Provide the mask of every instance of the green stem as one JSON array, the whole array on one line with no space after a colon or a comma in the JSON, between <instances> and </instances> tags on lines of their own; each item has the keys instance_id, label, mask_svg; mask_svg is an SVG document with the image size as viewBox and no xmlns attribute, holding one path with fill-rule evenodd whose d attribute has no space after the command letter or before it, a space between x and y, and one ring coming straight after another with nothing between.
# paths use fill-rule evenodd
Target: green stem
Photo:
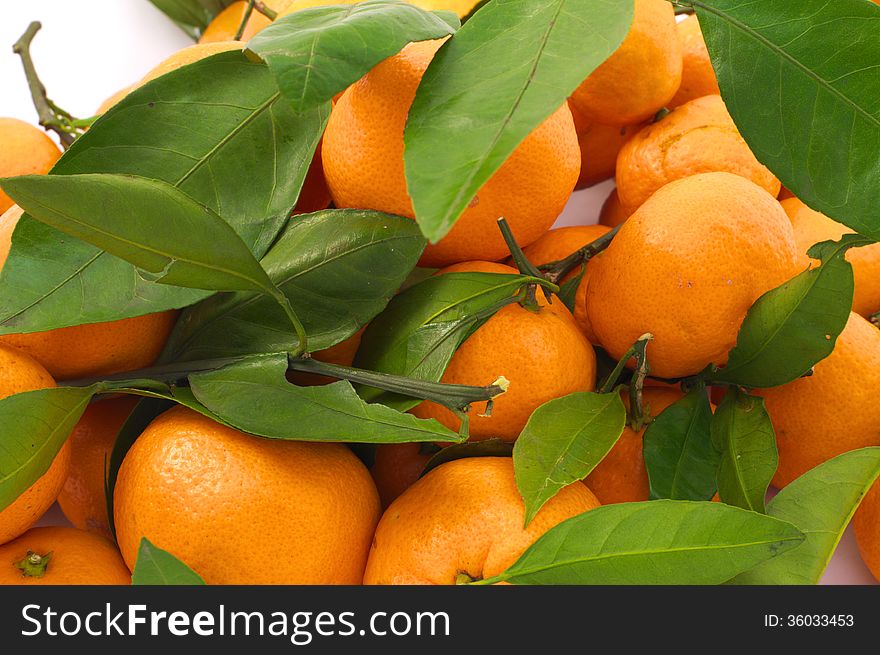
<instances>
[{"instance_id":1,"label":"green stem","mask_svg":"<svg viewBox=\"0 0 880 655\"><path fill-rule=\"evenodd\" d=\"M255 0L248 0L243 16L243 18L233 39L236 41L240 41L253 12L255 4Z\"/></svg>"},{"instance_id":2,"label":"green stem","mask_svg":"<svg viewBox=\"0 0 880 655\"><path fill-rule=\"evenodd\" d=\"M599 393L610 393L614 388L627 365L631 359L636 358L638 367L641 360L645 360L645 354L647 342L654 338L651 334L646 334L638 339L619 360L616 366L599 387Z\"/></svg>"},{"instance_id":3,"label":"green stem","mask_svg":"<svg viewBox=\"0 0 880 655\"><path fill-rule=\"evenodd\" d=\"M518 269L521 274L536 277L543 277L542 272L528 260L515 238L509 225L505 218L502 217L498 219L498 225L504 239L514 261Z\"/></svg>"},{"instance_id":4,"label":"green stem","mask_svg":"<svg viewBox=\"0 0 880 655\"><path fill-rule=\"evenodd\" d=\"M271 294L283 309L294 328L298 339L298 344L297 348L293 353L294 356L299 356L307 352L308 344L308 336L302 323L293 309L288 298L281 290L276 287Z\"/></svg>"},{"instance_id":5,"label":"green stem","mask_svg":"<svg viewBox=\"0 0 880 655\"><path fill-rule=\"evenodd\" d=\"M253 3L254 7L257 11L273 21L278 17L278 13L269 7L263 2L257 0Z\"/></svg>"},{"instance_id":6,"label":"green stem","mask_svg":"<svg viewBox=\"0 0 880 655\"><path fill-rule=\"evenodd\" d=\"M634 346L635 351L636 366L634 374L629 386L630 405L629 416L630 425L635 432L640 431L646 422L643 403L643 392L644 382L650 370L646 354L648 342L654 338L651 334L641 336Z\"/></svg>"},{"instance_id":7,"label":"green stem","mask_svg":"<svg viewBox=\"0 0 880 655\"><path fill-rule=\"evenodd\" d=\"M607 248L621 227L620 224L605 234L561 260L543 265L539 267L546 278L552 282L556 283L577 267L588 262L593 257Z\"/></svg>"},{"instance_id":8,"label":"green stem","mask_svg":"<svg viewBox=\"0 0 880 655\"><path fill-rule=\"evenodd\" d=\"M694 14L694 8L691 6L683 5L678 2L673 0L672 3L674 7L674 11L675 15L690 14Z\"/></svg>"}]
</instances>

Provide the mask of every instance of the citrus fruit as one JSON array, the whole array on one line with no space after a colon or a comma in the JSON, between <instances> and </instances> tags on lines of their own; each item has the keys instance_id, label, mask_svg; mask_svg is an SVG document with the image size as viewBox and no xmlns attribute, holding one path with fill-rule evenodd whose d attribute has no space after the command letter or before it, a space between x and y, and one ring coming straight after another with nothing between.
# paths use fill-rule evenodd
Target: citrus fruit
<instances>
[{"instance_id":1,"label":"citrus fruit","mask_svg":"<svg viewBox=\"0 0 880 655\"><path fill-rule=\"evenodd\" d=\"M748 180L732 173L716 172L688 177L663 186L623 224L607 250L590 260L592 270L586 296L586 310L598 340L613 358L621 358L639 337L650 332L655 338L646 348L652 375L662 378L675 378L697 374L709 364L725 364L745 314L758 297L796 275L802 268L790 222L776 199Z\"/></svg>"},{"instance_id":2,"label":"citrus fruit","mask_svg":"<svg viewBox=\"0 0 880 655\"><path fill-rule=\"evenodd\" d=\"M292 215L309 213L319 211L329 207L332 200L324 175L321 153L321 144L319 143L303 183L296 205L292 211Z\"/></svg>"},{"instance_id":3,"label":"citrus fruit","mask_svg":"<svg viewBox=\"0 0 880 655\"><path fill-rule=\"evenodd\" d=\"M854 529L858 546L862 557L875 579L880 580L880 483L875 482L872 488L862 501L853 519Z\"/></svg>"},{"instance_id":4,"label":"citrus fruit","mask_svg":"<svg viewBox=\"0 0 880 655\"><path fill-rule=\"evenodd\" d=\"M855 280L855 289L852 310L867 317L880 310L880 243L867 246L850 249L845 256L852 266ZM812 209L796 198L789 198L781 202L792 223L799 252L805 255L810 247L817 243L829 240L838 241L843 235L854 233L851 229Z\"/></svg>"},{"instance_id":5,"label":"citrus fruit","mask_svg":"<svg viewBox=\"0 0 880 655\"><path fill-rule=\"evenodd\" d=\"M515 483L512 459L500 457L477 457L455 460L438 466L414 484L392 503L382 516L374 536L364 580L364 584L425 584L448 585L461 581L487 579L502 572L517 560L526 549L548 530L562 521L597 507L600 503L584 484L576 483L565 487L542 507L528 527L524 529L524 506Z\"/></svg>"},{"instance_id":6,"label":"citrus fruit","mask_svg":"<svg viewBox=\"0 0 880 655\"><path fill-rule=\"evenodd\" d=\"M465 340L453 356L441 379L444 383L482 386L492 384L503 375L510 383L507 391L494 399L491 416L480 416L475 406L469 417L470 436L473 441L496 437L508 441L516 439L534 410L549 400L579 391L590 391L595 387L596 364L595 354L588 340L584 337L571 314L558 299L549 306L539 290L537 294L539 308L534 312L516 303L503 307ZM436 403L425 401L413 408L412 413L421 418L434 418L451 429L458 429L460 421L452 411ZM505 272L502 268L489 271L481 262L471 269L486 272ZM441 272L461 271L463 267L450 268Z\"/></svg>"},{"instance_id":7,"label":"citrus fruit","mask_svg":"<svg viewBox=\"0 0 880 655\"><path fill-rule=\"evenodd\" d=\"M880 445L880 407L876 401L876 389L880 388L880 330L856 313L851 313L845 328L838 338L832 353L813 367L813 375L803 377L781 386L757 391L763 397L776 434L780 462L772 483L780 488L816 466L842 453L859 448Z\"/></svg>"},{"instance_id":8,"label":"citrus fruit","mask_svg":"<svg viewBox=\"0 0 880 655\"><path fill-rule=\"evenodd\" d=\"M580 189L592 186L614 176L618 153L622 147L642 126L625 126L605 125L589 121L577 109L573 103L569 102L581 153L581 169L576 188Z\"/></svg>"},{"instance_id":9,"label":"citrus fruit","mask_svg":"<svg viewBox=\"0 0 880 655\"><path fill-rule=\"evenodd\" d=\"M149 71L140 82L134 86L139 87L159 77L186 65L191 64L218 53L234 50L241 50L244 45L242 41L234 41L230 40L207 43L199 43L184 48L172 54Z\"/></svg>"},{"instance_id":10,"label":"citrus fruit","mask_svg":"<svg viewBox=\"0 0 880 655\"><path fill-rule=\"evenodd\" d=\"M0 543L4 543L22 534L36 522L55 501L63 485L68 473L70 464L70 451L69 444L65 444L60 450L46 472L26 490L4 509L0 510ZM24 392L54 387L55 383L49 373L36 361L28 355L9 346L0 343L0 399Z\"/></svg>"},{"instance_id":11,"label":"citrus fruit","mask_svg":"<svg viewBox=\"0 0 880 655\"><path fill-rule=\"evenodd\" d=\"M108 518L105 488L105 472L118 432L138 402L135 397L125 396L116 398L102 398L91 403L71 433L69 440L71 455L70 471L58 498L59 505L67 519L77 528L98 533L111 538Z\"/></svg>"},{"instance_id":12,"label":"citrus fruit","mask_svg":"<svg viewBox=\"0 0 880 655\"><path fill-rule=\"evenodd\" d=\"M428 10L447 10L456 12L460 18L467 16L474 7L479 4L480 0L404 0L410 4ZM357 3L361 0L291 0L288 4L287 8L279 13L279 18L304 9L327 5L348 5Z\"/></svg>"},{"instance_id":13,"label":"citrus fruit","mask_svg":"<svg viewBox=\"0 0 880 655\"><path fill-rule=\"evenodd\" d=\"M681 44L677 34L673 6L664 0L636 0L634 17L630 30L619 48L586 79L572 94L571 101L586 119L607 125L633 125L649 119L672 99L681 82L682 66Z\"/></svg>"},{"instance_id":14,"label":"citrus fruit","mask_svg":"<svg viewBox=\"0 0 880 655\"><path fill-rule=\"evenodd\" d=\"M426 464L436 449L430 445L417 443L405 443L401 444L382 444L377 447L374 462L370 469L371 474L378 490L383 509L387 507L419 478Z\"/></svg>"},{"instance_id":15,"label":"citrus fruit","mask_svg":"<svg viewBox=\"0 0 880 655\"><path fill-rule=\"evenodd\" d=\"M133 85L121 89L104 100L96 110L95 115L99 116L103 114L120 102L137 87Z\"/></svg>"},{"instance_id":16,"label":"citrus fruit","mask_svg":"<svg viewBox=\"0 0 880 655\"><path fill-rule=\"evenodd\" d=\"M619 195L616 186L608 195L601 208L599 219L599 224L612 228L624 222L633 213L624 208L620 201Z\"/></svg>"},{"instance_id":17,"label":"citrus fruit","mask_svg":"<svg viewBox=\"0 0 880 655\"><path fill-rule=\"evenodd\" d=\"M720 90L705 42L696 15L692 15L677 24L678 35L681 41L683 58L682 77L681 85L668 106L675 107L700 97L720 94Z\"/></svg>"},{"instance_id":18,"label":"citrus fruit","mask_svg":"<svg viewBox=\"0 0 880 655\"><path fill-rule=\"evenodd\" d=\"M143 536L188 564L209 584L360 584L370 542L380 511L378 494L367 469L345 445L261 439L227 427L179 405L156 418L132 446L121 466L115 492L114 513L119 544L126 563L132 568Z\"/></svg>"},{"instance_id":19,"label":"citrus fruit","mask_svg":"<svg viewBox=\"0 0 880 655\"><path fill-rule=\"evenodd\" d=\"M34 174L47 174L61 155L61 150L43 130L18 119L10 118L0 118L0 178ZM14 203L6 193L0 190L0 214L5 213Z\"/></svg>"},{"instance_id":20,"label":"citrus fruit","mask_svg":"<svg viewBox=\"0 0 880 655\"><path fill-rule=\"evenodd\" d=\"M649 482L643 454L643 437L647 425L636 431L627 423L621 436L603 460L598 464L584 481L603 505L615 503L649 501ZM680 390L673 388L664 388L644 387L643 392L643 408L646 417L655 418L669 406L683 397ZM629 410L629 393L624 393L622 399Z\"/></svg>"},{"instance_id":21,"label":"citrus fruit","mask_svg":"<svg viewBox=\"0 0 880 655\"><path fill-rule=\"evenodd\" d=\"M0 585L130 585L131 575L115 546L107 539L95 534L68 527L40 527L32 529L10 542L0 546Z\"/></svg>"},{"instance_id":22,"label":"citrus fruit","mask_svg":"<svg viewBox=\"0 0 880 655\"><path fill-rule=\"evenodd\" d=\"M342 208L373 209L412 218L414 214L405 179L403 135L409 109L422 76L442 41L411 43L400 52L377 65L359 81L347 89L332 110L323 141L324 172L335 206ZM435 244L429 244L421 260L422 266L439 267L460 261L501 259L509 253L497 224L497 218L506 217L519 245L528 245L548 230L562 211L576 183L580 166L580 153L570 109L564 104L522 142L502 166L481 189L447 236Z\"/></svg>"},{"instance_id":23,"label":"citrus fruit","mask_svg":"<svg viewBox=\"0 0 880 655\"><path fill-rule=\"evenodd\" d=\"M247 4L244 0L240 0L231 4L221 11L207 26L199 39L199 43L202 44L234 40L245 16ZM266 16L254 8L250 16L239 40L246 42L273 22ZM271 10L277 12L283 11L289 5L289 0L264 0L264 4ZM334 0L326 0L326 4L331 4Z\"/></svg>"},{"instance_id":24,"label":"citrus fruit","mask_svg":"<svg viewBox=\"0 0 880 655\"><path fill-rule=\"evenodd\" d=\"M720 171L738 174L757 184L776 197L780 189L780 181L765 167L759 163L737 130L720 96L714 95L696 99L677 108L664 118L643 129L622 147L617 162L616 180L621 203L629 211L636 209L662 186L677 179L701 173Z\"/></svg>"}]
</instances>

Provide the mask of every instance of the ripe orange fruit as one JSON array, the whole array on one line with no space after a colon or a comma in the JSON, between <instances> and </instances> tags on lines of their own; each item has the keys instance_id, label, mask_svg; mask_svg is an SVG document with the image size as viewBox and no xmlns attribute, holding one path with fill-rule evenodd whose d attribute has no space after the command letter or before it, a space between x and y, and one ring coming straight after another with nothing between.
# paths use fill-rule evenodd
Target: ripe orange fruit
<instances>
[{"instance_id":1,"label":"ripe orange fruit","mask_svg":"<svg viewBox=\"0 0 880 655\"><path fill-rule=\"evenodd\" d=\"M543 506L528 527L524 530L524 506L515 483L512 460L504 457L478 457L455 460L438 466L414 484L391 504L382 517L376 530L364 578L364 584L425 584L448 585L461 581L487 579L502 572L515 562L524 551L548 530L563 521L600 505L585 484L577 483L567 486Z\"/></svg>"},{"instance_id":2,"label":"ripe orange fruit","mask_svg":"<svg viewBox=\"0 0 880 655\"><path fill-rule=\"evenodd\" d=\"M628 423L621 436L611 450L584 481L603 505L616 503L645 501L649 499L649 481L643 455L643 438L646 426L636 432ZM645 387L643 391L643 404L645 415L655 419L669 406L683 397L681 390L674 388ZM624 393L623 398L625 404L629 409L629 395Z\"/></svg>"},{"instance_id":3,"label":"ripe orange fruit","mask_svg":"<svg viewBox=\"0 0 880 655\"><path fill-rule=\"evenodd\" d=\"M852 310L866 317L880 310L880 244L871 245L852 249L847 252L846 258L852 265L855 281L855 290ZM792 223L799 253L805 254L813 244L829 240L838 241L843 235L854 233L851 229L812 209L796 198L789 198L781 202Z\"/></svg>"},{"instance_id":4,"label":"ripe orange fruit","mask_svg":"<svg viewBox=\"0 0 880 655\"><path fill-rule=\"evenodd\" d=\"M580 174L576 187L578 189L589 187L614 176L618 153L623 146L643 125L618 126L601 124L590 121L579 112L573 102L569 102L581 153L581 167Z\"/></svg>"},{"instance_id":5,"label":"ripe orange fruit","mask_svg":"<svg viewBox=\"0 0 880 655\"><path fill-rule=\"evenodd\" d=\"M330 206L332 199L324 176L321 152L322 147L319 142L305 178L297 203L292 212L293 215L315 212L326 209Z\"/></svg>"},{"instance_id":6,"label":"ripe orange fruit","mask_svg":"<svg viewBox=\"0 0 880 655\"><path fill-rule=\"evenodd\" d=\"M607 125L635 125L652 117L671 100L681 82L682 68L681 42L677 36L673 6L664 0L635 0L635 11L631 28L621 46L584 81L573 93L571 101L586 119Z\"/></svg>"},{"instance_id":7,"label":"ripe orange fruit","mask_svg":"<svg viewBox=\"0 0 880 655\"><path fill-rule=\"evenodd\" d=\"M0 547L0 585L130 585L131 575L115 546L107 539L92 533L66 527L42 527L32 529L16 539Z\"/></svg>"},{"instance_id":8,"label":"ripe orange fruit","mask_svg":"<svg viewBox=\"0 0 880 655\"><path fill-rule=\"evenodd\" d=\"M780 189L780 181L765 167L759 163L737 130L720 96L706 96L689 102L677 108L664 118L640 131L621 150L618 158L616 179L621 203L628 211L637 208L662 186L677 179L701 173L723 171L737 174L754 182L776 197Z\"/></svg>"},{"instance_id":9,"label":"ripe orange fruit","mask_svg":"<svg viewBox=\"0 0 880 655\"><path fill-rule=\"evenodd\" d=\"M778 387L756 391L766 399L766 407L775 430L779 455L779 466L772 483L780 488L814 467L842 453L859 448L880 445L880 407L876 401L876 391L880 386L880 330L857 314L851 313L845 329L838 338L832 353L814 367L813 374Z\"/></svg>"},{"instance_id":10,"label":"ripe orange fruit","mask_svg":"<svg viewBox=\"0 0 880 655\"><path fill-rule=\"evenodd\" d=\"M104 100L95 112L96 117L102 115L121 101L136 88L136 85L131 85L121 89Z\"/></svg>"},{"instance_id":11,"label":"ripe orange fruit","mask_svg":"<svg viewBox=\"0 0 880 655\"><path fill-rule=\"evenodd\" d=\"M875 483L863 500L853 519L855 533L859 549L864 561L875 578L880 582L880 483Z\"/></svg>"},{"instance_id":12,"label":"ripe orange fruit","mask_svg":"<svg viewBox=\"0 0 880 655\"><path fill-rule=\"evenodd\" d=\"M778 198L780 201L796 197L791 191L784 186L782 186L778 195Z\"/></svg>"},{"instance_id":13,"label":"ripe orange fruit","mask_svg":"<svg viewBox=\"0 0 880 655\"><path fill-rule=\"evenodd\" d=\"M115 492L115 521L120 549L129 568L133 566L142 536L186 562L210 584L361 584L368 548L380 511L378 494L366 468L345 445L261 439L222 425L179 405L156 418L133 445L121 466Z\"/></svg>"},{"instance_id":14,"label":"ripe orange fruit","mask_svg":"<svg viewBox=\"0 0 880 655\"><path fill-rule=\"evenodd\" d=\"M75 326L39 332L0 335L0 342L21 349L42 364L56 380L103 375L144 368L152 364L160 354L177 318L177 311L168 311L115 321ZM0 271L4 265L10 249L12 233L23 212L16 204L0 218Z\"/></svg>"},{"instance_id":15,"label":"ripe orange fruit","mask_svg":"<svg viewBox=\"0 0 880 655\"><path fill-rule=\"evenodd\" d=\"M609 194L603 204L600 212L599 221L600 224L612 228L624 222L633 213L622 207L616 186Z\"/></svg>"},{"instance_id":16,"label":"ripe orange fruit","mask_svg":"<svg viewBox=\"0 0 880 655\"><path fill-rule=\"evenodd\" d=\"M668 106L675 107L700 97L720 94L720 90L705 42L696 15L692 15L677 24L678 35L682 44L683 64L681 85Z\"/></svg>"},{"instance_id":17,"label":"ripe orange fruit","mask_svg":"<svg viewBox=\"0 0 880 655\"><path fill-rule=\"evenodd\" d=\"M105 470L118 433L137 403L137 399L130 396L103 398L91 403L73 430L69 439L71 454L70 472L58 497L58 503L67 519L77 528L93 532L112 538L109 526L105 489Z\"/></svg>"},{"instance_id":18,"label":"ripe orange fruit","mask_svg":"<svg viewBox=\"0 0 880 655\"><path fill-rule=\"evenodd\" d=\"M61 150L43 130L18 119L10 118L0 118L0 178L32 174L47 174L61 155ZM5 213L14 203L6 193L0 190L0 214Z\"/></svg>"},{"instance_id":19,"label":"ripe orange fruit","mask_svg":"<svg viewBox=\"0 0 880 655\"><path fill-rule=\"evenodd\" d=\"M481 0L405 0L406 2L426 10L444 10L455 11L459 17L465 17ZM303 9L326 5L348 5L357 3L361 0L291 0L287 8L279 13L279 18Z\"/></svg>"},{"instance_id":20,"label":"ripe orange fruit","mask_svg":"<svg viewBox=\"0 0 880 655\"><path fill-rule=\"evenodd\" d=\"M198 61L221 52L242 49L245 44L241 41L228 40L206 43L199 43L184 48L172 54L156 66L135 86L139 87L157 78L181 67Z\"/></svg>"},{"instance_id":21,"label":"ripe orange fruit","mask_svg":"<svg viewBox=\"0 0 880 655\"><path fill-rule=\"evenodd\" d=\"M377 488L383 508L387 507L419 478L433 452L427 444L413 443L384 444L377 447L374 462L370 471Z\"/></svg>"},{"instance_id":22,"label":"ripe orange fruit","mask_svg":"<svg viewBox=\"0 0 880 655\"><path fill-rule=\"evenodd\" d=\"M403 135L409 109L422 76L442 41L411 43L399 53L381 62L359 81L347 89L332 110L323 141L324 173L336 207L371 209L413 218L414 214L405 179ZM496 221L502 215L507 219L519 244L523 247L534 241L550 228L563 209L574 188L580 170L580 153L570 109L564 104L522 142L504 164L480 190L451 231L439 243L428 246L421 260L422 266L439 267L466 260L497 260L506 256L508 251Z\"/></svg>"},{"instance_id":23,"label":"ripe orange fruit","mask_svg":"<svg viewBox=\"0 0 880 655\"><path fill-rule=\"evenodd\" d=\"M524 253L531 262L538 266L562 259L599 238L609 231L608 227L601 225L585 225L556 228L551 230L524 250ZM586 290L589 283L590 267L588 263L584 276L581 281L576 292L573 316L584 334L591 343L597 343L586 309ZM578 274L581 269L578 268L561 280L561 284Z\"/></svg>"},{"instance_id":24,"label":"ripe orange fruit","mask_svg":"<svg viewBox=\"0 0 880 655\"><path fill-rule=\"evenodd\" d=\"M667 379L697 374L710 363L725 364L745 314L759 296L797 274L801 268L791 224L776 199L745 178L730 173L718 172L692 176L670 183L659 190L625 222L607 250L590 260L592 269L585 307L599 341L614 359L622 356L640 336L650 332L654 337L647 350L652 375Z\"/></svg>"},{"instance_id":25,"label":"ripe orange fruit","mask_svg":"<svg viewBox=\"0 0 880 655\"><path fill-rule=\"evenodd\" d=\"M68 473L70 464L70 445L65 443L48 469L35 483L4 509L0 510L0 545L19 536L32 526L55 501ZM55 387L55 382L47 371L36 361L26 354L4 344L0 344L0 400L16 394L41 389Z\"/></svg>"},{"instance_id":26,"label":"ripe orange fruit","mask_svg":"<svg viewBox=\"0 0 880 655\"><path fill-rule=\"evenodd\" d=\"M247 6L247 2L240 0L228 6L217 15L206 28L199 40L199 44L202 44L234 40L244 18ZM246 42L271 23L270 19L255 9L251 13L240 40ZM265 5L270 9L276 12L280 12L287 8L290 0L264 0Z\"/></svg>"},{"instance_id":27,"label":"ripe orange fruit","mask_svg":"<svg viewBox=\"0 0 880 655\"><path fill-rule=\"evenodd\" d=\"M466 339L453 356L441 380L448 384L490 385L503 375L510 383L508 391L495 398L491 416L480 416L481 407L474 407L469 417L470 439L479 440L495 437L509 441L516 439L534 410L549 400L578 391L589 391L595 388L596 360L592 346L580 331L570 312L557 300L548 306L540 290L537 294L539 309L533 312L517 303L505 306ZM425 401L413 408L412 413L421 418L434 418L451 429L459 429L459 419L453 412L433 402ZM509 267L504 271L499 264L487 267L485 262L478 262L469 269L487 272L513 272ZM464 266L446 268L439 273L467 270Z\"/></svg>"}]
</instances>

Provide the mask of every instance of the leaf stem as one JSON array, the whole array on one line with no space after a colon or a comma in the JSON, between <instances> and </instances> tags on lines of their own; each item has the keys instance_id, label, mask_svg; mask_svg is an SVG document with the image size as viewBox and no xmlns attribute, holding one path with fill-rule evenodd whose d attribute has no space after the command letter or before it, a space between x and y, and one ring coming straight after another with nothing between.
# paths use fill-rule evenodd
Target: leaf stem
<instances>
[{"instance_id":1,"label":"leaf stem","mask_svg":"<svg viewBox=\"0 0 880 655\"><path fill-rule=\"evenodd\" d=\"M640 364L641 360L645 360L645 354L648 341L653 340L653 336L649 333L639 338L627 351L619 360L616 366L600 386L598 392L601 393L610 393L614 388L627 365L631 359L636 358L637 362L637 368Z\"/></svg>"},{"instance_id":2,"label":"leaf stem","mask_svg":"<svg viewBox=\"0 0 880 655\"><path fill-rule=\"evenodd\" d=\"M297 335L298 341L297 349L292 354L297 357L307 352L308 344L308 336L302 323L293 309L287 296L277 287L272 291L272 295L282 308L293 326Z\"/></svg>"},{"instance_id":3,"label":"leaf stem","mask_svg":"<svg viewBox=\"0 0 880 655\"><path fill-rule=\"evenodd\" d=\"M278 17L278 13L269 7L263 2L259 0L255 0L254 7L257 11L273 21Z\"/></svg>"},{"instance_id":4,"label":"leaf stem","mask_svg":"<svg viewBox=\"0 0 880 655\"><path fill-rule=\"evenodd\" d=\"M618 225L610 231L561 260L542 265L538 268L543 271L544 277L555 284L570 272L579 266L586 263L593 257L607 248L619 230L622 225Z\"/></svg>"}]
</instances>

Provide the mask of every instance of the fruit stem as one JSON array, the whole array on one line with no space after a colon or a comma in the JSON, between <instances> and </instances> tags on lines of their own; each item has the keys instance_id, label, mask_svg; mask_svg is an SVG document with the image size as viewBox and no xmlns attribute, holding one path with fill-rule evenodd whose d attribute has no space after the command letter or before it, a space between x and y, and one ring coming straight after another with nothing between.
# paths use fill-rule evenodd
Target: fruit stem
<instances>
[{"instance_id":1,"label":"fruit stem","mask_svg":"<svg viewBox=\"0 0 880 655\"><path fill-rule=\"evenodd\" d=\"M28 550L25 558L15 563L15 567L19 569L24 577L29 577L40 578L44 576L50 561L53 553L51 551L45 554L41 555L33 551Z\"/></svg>"},{"instance_id":2,"label":"fruit stem","mask_svg":"<svg viewBox=\"0 0 880 655\"><path fill-rule=\"evenodd\" d=\"M607 248L622 225L618 225L610 231L561 260L542 265L539 267L543 272L544 277L554 284L580 265L585 264L593 257Z\"/></svg>"},{"instance_id":3,"label":"fruit stem","mask_svg":"<svg viewBox=\"0 0 880 655\"><path fill-rule=\"evenodd\" d=\"M253 12L255 3L254 0L248 0L243 16L242 20L232 40L240 41Z\"/></svg>"},{"instance_id":4,"label":"fruit stem","mask_svg":"<svg viewBox=\"0 0 880 655\"><path fill-rule=\"evenodd\" d=\"M650 371L650 367L646 355L647 343L654 338L649 332L640 338L633 347L635 351L636 368L629 386L630 404L629 419L632 429L638 432L644 427L646 420L643 404L643 392L644 382Z\"/></svg>"},{"instance_id":5,"label":"fruit stem","mask_svg":"<svg viewBox=\"0 0 880 655\"><path fill-rule=\"evenodd\" d=\"M614 388L628 363L631 359L636 358L637 369L641 364L642 360L645 360L646 349L648 341L653 340L653 336L649 333L639 338L620 359L615 367L600 386L598 392L601 393L610 393Z\"/></svg>"},{"instance_id":6,"label":"fruit stem","mask_svg":"<svg viewBox=\"0 0 880 655\"><path fill-rule=\"evenodd\" d=\"M254 7L257 11L273 21L278 17L278 13L269 7L263 2L259 0L255 0L253 3Z\"/></svg>"},{"instance_id":7,"label":"fruit stem","mask_svg":"<svg viewBox=\"0 0 880 655\"><path fill-rule=\"evenodd\" d=\"M515 239L509 224L503 216L497 220L499 228L519 272L524 275L543 279L544 275L535 265L530 262ZM535 283L526 286L520 302L524 308L534 311L539 310L536 295L537 291ZM548 302L552 302L552 294L544 287L543 292Z\"/></svg>"},{"instance_id":8,"label":"fruit stem","mask_svg":"<svg viewBox=\"0 0 880 655\"><path fill-rule=\"evenodd\" d=\"M37 111L40 125L57 133L62 145L65 150L74 142L76 138L84 133L84 128L71 114L57 106L53 101L48 98L46 89L38 75L30 53L30 47L34 38L41 28L41 23L35 21L30 24L25 32L13 46L13 52L21 58L34 106Z\"/></svg>"},{"instance_id":9,"label":"fruit stem","mask_svg":"<svg viewBox=\"0 0 880 655\"><path fill-rule=\"evenodd\" d=\"M694 10L693 6L688 6L680 4L677 2L673 1L674 11L675 15L689 14L693 14Z\"/></svg>"}]
</instances>

